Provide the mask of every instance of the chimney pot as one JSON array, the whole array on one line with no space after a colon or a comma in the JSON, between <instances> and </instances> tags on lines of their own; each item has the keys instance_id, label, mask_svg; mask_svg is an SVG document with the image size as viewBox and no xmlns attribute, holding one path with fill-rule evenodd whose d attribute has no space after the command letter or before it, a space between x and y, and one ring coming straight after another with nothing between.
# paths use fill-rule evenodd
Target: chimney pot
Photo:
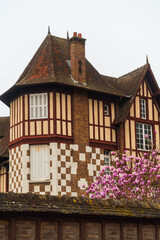
<instances>
[{"instance_id":1,"label":"chimney pot","mask_svg":"<svg viewBox=\"0 0 160 240\"><path fill-rule=\"evenodd\" d=\"M77 32L74 32L73 35L75 37L77 37Z\"/></svg>"},{"instance_id":2,"label":"chimney pot","mask_svg":"<svg viewBox=\"0 0 160 240\"><path fill-rule=\"evenodd\" d=\"M81 38L82 38L82 34L80 33L78 33L78 37Z\"/></svg>"}]
</instances>

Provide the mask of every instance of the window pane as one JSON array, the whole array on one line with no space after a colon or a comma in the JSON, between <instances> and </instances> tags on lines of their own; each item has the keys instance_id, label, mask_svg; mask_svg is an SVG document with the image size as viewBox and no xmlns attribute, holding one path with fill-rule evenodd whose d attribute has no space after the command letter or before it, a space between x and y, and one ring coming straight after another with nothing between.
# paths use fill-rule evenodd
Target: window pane
<instances>
[{"instance_id":1,"label":"window pane","mask_svg":"<svg viewBox=\"0 0 160 240\"><path fill-rule=\"evenodd\" d=\"M40 111L39 117L40 117L44 116L42 114L42 107L39 107Z\"/></svg>"},{"instance_id":2,"label":"window pane","mask_svg":"<svg viewBox=\"0 0 160 240\"><path fill-rule=\"evenodd\" d=\"M109 106L105 104L104 105L104 115L109 115Z\"/></svg>"},{"instance_id":3,"label":"window pane","mask_svg":"<svg viewBox=\"0 0 160 240\"><path fill-rule=\"evenodd\" d=\"M110 166L110 152L108 150L104 150L104 166ZM106 169L105 172L106 174L110 174L110 170L108 169Z\"/></svg>"},{"instance_id":4,"label":"window pane","mask_svg":"<svg viewBox=\"0 0 160 240\"><path fill-rule=\"evenodd\" d=\"M48 100L46 92L44 95L44 93L42 94L31 94L30 97L30 117L31 119L46 118L48 117L48 110L47 112L48 104ZM31 109L32 108L34 109Z\"/></svg>"},{"instance_id":5,"label":"window pane","mask_svg":"<svg viewBox=\"0 0 160 240\"><path fill-rule=\"evenodd\" d=\"M146 119L146 100L145 99L141 99L141 118Z\"/></svg>"},{"instance_id":6,"label":"window pane","mask_svg":"<svg viewBox=\"0 0 160 240\"><path fill-rule=\"evenodd\" d=\"M152 142L152 126L148 124L146 124L136 123L136 130L137 144L137 148L143 150L149 150L151 146Z\"/></svg>"}]
</instances>

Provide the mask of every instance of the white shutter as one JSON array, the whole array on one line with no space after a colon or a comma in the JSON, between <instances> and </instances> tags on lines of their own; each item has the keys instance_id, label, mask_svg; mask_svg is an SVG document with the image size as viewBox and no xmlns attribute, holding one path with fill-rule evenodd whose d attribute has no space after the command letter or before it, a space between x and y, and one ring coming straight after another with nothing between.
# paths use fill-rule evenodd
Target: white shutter
<instances>
[{"instance_id":1,"label":"white shutter","mask_svg":"<svg viewBox=\"0 0 160 240\"><path fill-rule=\"evenodd\" d=\"M45 145L31 145L30 148L30 155L31 173L31 180L44 180L49 179L49 147L46 143Z\"/></svg>"},{"instance_id":2,"label":"white shutter","mask_svg":"<svg viewBox=\"0 0 160 240\"><path fill-rule=\"evenodd\" d=\"M30 119L36 119L47 118L48 116L48 97L47 93L43 93L39 94L30 94Z\"/></svg>"}]
</instances>

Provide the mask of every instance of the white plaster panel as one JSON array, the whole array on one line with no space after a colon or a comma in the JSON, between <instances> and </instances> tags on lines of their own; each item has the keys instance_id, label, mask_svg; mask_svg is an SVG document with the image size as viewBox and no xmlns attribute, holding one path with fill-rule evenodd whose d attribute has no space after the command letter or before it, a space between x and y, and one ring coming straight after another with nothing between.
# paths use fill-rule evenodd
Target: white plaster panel
<instances>
[{"instance_id":1,"label":"white plaster panel","mask_svg":"<svg viewBox=\"0 0 160 240\"><path fill-rule=\"evenodd\" d=\"M96 165L100 165L100 160L98 159L96 159Z\"/></svg>"},{"instance_id":2,"label":"white plaster panel","mask_svg":"<svg viewBox=\"0 0 160 240\"><path fill-rule=\"evenodd\" d=\"M104 160L104 154L100 154L100 160Z\"/></svg>"},{"instance_id":3,"label":"white plaster panel","mask_svg":"<svg viewBox=\"0 0 160 240\"><path fill-rule=\"evenodd\" d=\"M77 162L73 162L75 163L72 163L71 168L71 174L77 174Z\"/></svg>"},{"instance_id":4,"label":"white plaster panel","mask_svg":"<svg viewBox=\"0 0 160 240\"><path fill-rule=\"evenodd\" d=\"M84 153L80 153L79 156L79 160L84 161L85 161L85 154Z\"/></svg>"},{"instance_id":5,"label":"white plaster panel","mask_svg":"<svg viewBox=\"0 0 160 240\"><path fill-rule=\"evenodd\" d=\"M34 186L34 192L39 192L40 190L40 186Z\"/></svg>"},{"instance_id":6,"label":"white plaster panel","mask_svg":"<svg viewBox=\"0 0 160 240\"><path fill-rule=\"evenodd\" d=\"M86 188L88 185L88 184L85 178L80 178L80 180L78 180L78 186L81 190L82 188L83 190L82 185L85 185Z\"/></svg>"},{"instance_id":7,"label":"white plaster panel","mask_svg":"<svg viewBox=\"0 0 160 240\"><path fill-rule=\"evenodd\" d=\"M45 192L50 192L50 185L45 185Z\"/></svg>"},{"instance_id":8,"label":"white plaster panel","mask_svg":"<svg viewBox=\"0 0 160 240\"><path fill-rule=\"evenodd\" d=\"M96 153L92 153L92 159L96 159Z\"/></svg>"},{"instance_id":9,"label":"white plaster panel","mask_svg":"<svg viewBox=\"0 0 160 240\"><path fill-rule=\"evenodd\" d=\"M88 146L86 146L86 152L87 152L91 153L92 151L92 147Z\"/></svg>"},{"instance_id":10,"label":"white plaster panel","mask_svg":"<svg viewBox=\"0 0 160 240\"><path fill-rule=\"evenodd\" d=\"M71 192L71 186L66 186L66 192Z\"/></svg>"},{"instance_id":11,"label":"white plaster panel","mask_svg":"<svg viewBox=\"0 0 160 240\"><path fill-rule=\"evenodd\" d=\"M65 167L61 167L61 172L62 174L66 174L66 168Z\"/></svg>"},{"instance_id":12,"label":"white plaster panel","mask_svg":"<svg viewBox=\"0 0 160 240\"><path fill-rule=\"evenodd\" d=\"M96 149L96 154L100 154L100 148L96 148L95 151Z\"/></svg>"},{"instance_id":13,"label":"white plaster panel","mask_svg":"<svg viewBox=\"0 0 160 240\"><path fill-rule=\"evenodd\" d=\"M71 151L70 150L66 150L66 156L70 156L71 155Z\"/></svg>"},{"instance_id":14,"label":"white plaster panel","mask_svg":"<svg viewBox=\"0 0 160 240\"><path fill-rule=\"evenodd\" d=\"M71 192L71 196L73 197L77 197L77 192Z\"/></svg>"},{"instance_id":15,"label":"white plaster panel","mask_svg":"<svg viewBox=\"0 0 160 240\"><path fill-rule=\"evenodd\" d=\"M45 195L45 192L40 192L40 195Z\"/></svg>"},{"instance_id":16,"label":"white plaster panel","mask_svg":"<svg viewBox=\"0 0 160 240\"><path fill-rule=\"evenodd\" d=\"M88 164L88 166L89 176L93 176L93 171L97 170L96 169L96 165Z\"/></svg>"},{"instance_id":17,"label":"white plaster panel","mask_svg":"<svg viewBox=\"0 0 160 240\"><path fill-rule=\"evenodd\" d=\"M62 186L66 186L66 180L65 179L61 179L61 184Z\"/></svg>"},{"instance_id":18,"label":"white plaster panel","mask_svg":"<svg viewBox=\"0 0 160 240\"><path fill-rule=\"evenodd\" d=\"M66 180L71 180L71 175L70 174L66 174Z\"/></svg>"},{"instance_id":19,"label":"white plaster panel","mask_svg":"<svg viewBox=\"0 0 160 240\"><path fill-rule=\"evenodd\" d=\"M66 144L62 143L60 145L60 149L61 149L65 150L66 148Z\"/></svg>"},{"instance_id":20,"label":"white plaster panel","mask_svg":"<svg viewBox=\"0 0 160 240\"><path fill-rule=\"evenodd\" d=\"M54 143L50 143L50 148L55 149L57 149L57 143L55 141Z\"/></svg>"},{"instance_id":21,"label":"white plaster panel","mask_svg":"<svg viewBox=\"0 0 160 240\"><path fill-rule=\"evenodd\" d=\"M78 151L79 148L77 144L72 145L71 143L70 148L71 149L75 151Z\"/></svg>"},{"instance_id":22,"label":"white plaster panel","mask_svg":"<svg viewBox=\"0 0 160 240\"><path fill-rule=\"evenodd\" d=\"M29 150L29 144L25 144L21 145L21 151L23 152Z\"/></svg>"},{"instance_id":23,"label":"white plaster panel","mask_svg":"<svg viewBox=\"0 0 160 240\"><path fill-rule=\"evenodd\" d=\"M61 156L61 161L65 162L66 160L66 156L64 155Z\"/></svg>"}]
</instances>

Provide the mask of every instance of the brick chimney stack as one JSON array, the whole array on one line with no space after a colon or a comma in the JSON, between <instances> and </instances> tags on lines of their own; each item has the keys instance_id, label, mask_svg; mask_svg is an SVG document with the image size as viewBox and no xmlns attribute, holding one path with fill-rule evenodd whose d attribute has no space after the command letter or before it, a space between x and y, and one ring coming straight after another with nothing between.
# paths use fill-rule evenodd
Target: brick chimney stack
<instances>
[{"instance_id":1,"label":"brick chimney stack","mask_svg":"<svg viewBox=\"0 0 160 240\"><path fill-rule=\"evenodd\" d=\"M86 84L86 71L85 54L85 39L83 38L81 33L78 34L78 36L77 36L77 32L75 32L74 31L73 36L70 40L70 45L71 63L71 75L73 79L79 83L83 83Z\"/></svg>"}]
</instances>

